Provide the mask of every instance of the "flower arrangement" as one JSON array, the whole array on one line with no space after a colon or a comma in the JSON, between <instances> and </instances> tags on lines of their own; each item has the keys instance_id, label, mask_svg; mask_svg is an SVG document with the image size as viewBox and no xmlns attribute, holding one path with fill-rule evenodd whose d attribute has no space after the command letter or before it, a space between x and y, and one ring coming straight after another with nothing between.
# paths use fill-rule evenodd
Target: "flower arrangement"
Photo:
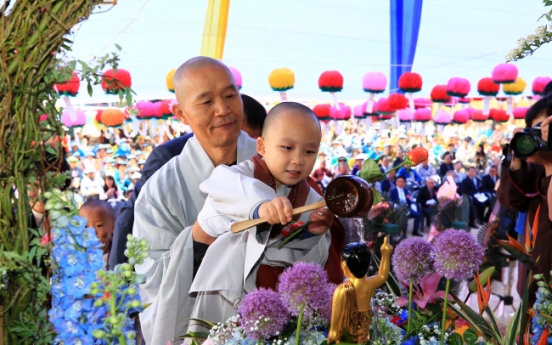
<instances>
[{"instance_id":1,"label":"flower arrangement","mask_svg":"<svg viewBox=\"0 0 552 345\"><path fill-rule=\"evenodd\" d=\"M57 335L53 342L63 344L96 344L98 340L103 344L133 344L136 335L133 328L133 322L130 315L141 311L141 303L137 285L145 279L133 272L134 265L140 262L149 255L146 240L138 241L129 235L129 241L125 253L129 258L129 264L119 265L111 273L104 270L102 243L98 240L95 229L86 227L87 219L77 216L78 208L73 198L73 192L67 191L64 195L58 188L51 191L43 194L47 200L45 207L49 211L54 227L51 232L53 248L52 253L52 264L54 271L50 290L52 294L52 307L49 312L50 320Z\"/></svg>"},{"instance_id":2,"label":"flower arrangement","mask_svg":"<svg viewBox=\"0 0 552 345\"><path fill-rule=\"evenodd\" d=\"M534 315L532 319L533 344L546 344L552 341L552 299L552 294L550 284L545 281L542 274L534 275L534 279L536 280L539 287L536 294L536 300L533 309Z\"/></svg>"}]
</instances>

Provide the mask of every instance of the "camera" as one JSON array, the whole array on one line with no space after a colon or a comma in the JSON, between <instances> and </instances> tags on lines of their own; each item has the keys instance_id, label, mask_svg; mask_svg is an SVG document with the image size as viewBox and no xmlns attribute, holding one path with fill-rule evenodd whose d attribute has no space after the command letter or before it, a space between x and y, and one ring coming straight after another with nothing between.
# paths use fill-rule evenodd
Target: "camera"
<instances>
[{"instance_id":1,"label":"camera","mask_svg":"<svg viewBox=\"0 0 552 345\"><path fill-rule=\"evenodd\" d=\"M552 146L551 136L552 132L549 131L548 143L542 140L541 125L540 123L533 128L526 128L521 132L516 133L513 137L510 143L510 147L512 150L516 158L525 159L530 156L540 151L552 151Z\"/></svg>"}]
</instances>

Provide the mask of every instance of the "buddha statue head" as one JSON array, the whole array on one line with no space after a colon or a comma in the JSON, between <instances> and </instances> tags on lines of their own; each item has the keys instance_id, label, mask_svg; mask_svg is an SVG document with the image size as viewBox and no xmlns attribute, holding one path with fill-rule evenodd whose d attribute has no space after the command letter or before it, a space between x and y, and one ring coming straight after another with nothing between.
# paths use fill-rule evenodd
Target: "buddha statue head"
<instances>
[{"instance_id":1,"label":"buddha statue head","mask_svg":"<svg viewBox=\"0 0 552 345\"><path fill-rule=\"evenodd\" d=\"M371 254L370 250L365 243L355 242L356 243L351 243L344 247L342 254L342 268L344 273L349 279L354 278L360 279L365 277L368 272L369 267L371 262Z\"/></svg>"}]
</instances>

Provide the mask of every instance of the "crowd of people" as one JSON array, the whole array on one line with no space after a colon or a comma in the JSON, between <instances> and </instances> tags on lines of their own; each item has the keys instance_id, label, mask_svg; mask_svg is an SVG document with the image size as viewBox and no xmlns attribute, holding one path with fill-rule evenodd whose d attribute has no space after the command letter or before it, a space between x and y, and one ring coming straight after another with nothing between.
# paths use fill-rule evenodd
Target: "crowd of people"
<instances>
[{"instance_id":1,"label":"crowd of people","mask_svg":"<svg viewBox=\"0 0 552 345\"><path fill-rule=\"evenodd\" d=\"M233 307L252 286L272 286L284 267L274 262L293 262L305 256L320 263L338 283L342 277L339 268L340 247L344 245L343 231L357 231L341 224L324 207L306 217L317 224L304 239L305 247L290 248L287 256L272 252L269 245L277 234L258 232L257 239L243 238L249 249L258 244L255 260L246 255L238 260L234 242L228 242L225 231L231 221L265 217L271 225L291 221L291 207L318 198L335 176L360 175L365 159L375 158L386 178L374 185L390 203L409 205L409 218L413 218L411 235L420 237L431 221L431 207L436 204L439 185L453 178L460 195L467 195L470 203L469 227L475 227L488 221L496 200L510 208L513 199L497 196L501 179L509 179L510 170L526 169L525 161L518 161L511 167L503 163L504 151L517 127L514 123L498 123L449 125L445 129L429 124L421 128L420 124L395 126L355 119L339 123L322 123L319 138L307 131L314 115L307 107L294 103L274 108L268 118L285 118L287 123L265 125L266 108L251 97L238 93L228 69L219 62L205 58L196 58L185 63L175 74L175 92L179 103L173 109L175 117L190 128L190 132L171 140L161 137L126 137L121 133L115 142L114 136L80 137L66 148L71 178L70 187L79 197L91 226L109 217L102 216L109 204L113 210L113 220L103 225L101 236L104 243L108 268L125 262L124 250L128 233L149 240L151 249L150 257L135 269L148 278L141 291L144 303L153 303L139 316L147 344L163 344L186 331L190 315L220 321L224 310L234 312ZM242 281L233 281L238 287L237 292L211 277L226 272L230 263L247 267ZM395 170L404 160L405 154L414 147L424 147L429 153L428 160L414 168L407 165ZM552 109L545 99L533 107L536 114L527 122L531 127L536 117L551 115ZM311 175L312 185L305 184L304 189L287 186L300 181ZM267 126L281 137L267 141ZM188 296L189 292L206 293L201 298ZM210 272L200 270L205 261L209 262ZM206 309L221 312L216 316L205 314ZM175 325L167 324L167 317L174 318ZM249 159L259 153L264 159ZM402 238L408 236L407 229L402 229ZM218 78L205 78L205 74L213 74ZM222 213L231 218L217 219ZM517 205L521 212L532 212Z\"/></svg>"}]
</instances>

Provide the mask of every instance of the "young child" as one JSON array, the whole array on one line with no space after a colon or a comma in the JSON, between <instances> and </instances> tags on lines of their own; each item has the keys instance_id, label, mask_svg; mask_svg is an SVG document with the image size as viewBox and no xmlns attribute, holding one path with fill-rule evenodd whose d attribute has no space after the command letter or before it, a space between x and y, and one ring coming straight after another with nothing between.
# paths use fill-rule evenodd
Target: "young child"
<instances>
[{"instance_id":1,"label":"young child","mask_svg":"<svg viewBox=\"0 0 552 345\"><path fill-rule=\"evenodd\" d=\"M116 215L112 206L106 201L95 199L91 199L84 203L79 210L79 215L87 220L87 227L94 227L99 241L104 244L103 249L104 254L103 259L107 266L108 257L110 250L112 238L114 230Z\"/></svg>"},{"instance_id":2,"label":"young child","mask_svg":"<svg viewBox=\"0 0 552 345\"><path fill-rule=\"evenodd\" d=\"M201 191L209 195L192 229L195 249L197 242L211 244L202 261L194 260L194 270L199 267L189 293L198 293L192 316L218 322L236 314L236 308L246 293L260 287L276 289L279 274L287 267L298 261L313 262L325 266L331 281L341 283L343 279L339 254L343 246L339 238L334 239L328 230L335 225L333 215L326 207L291 217L292 209L320 201L324 197L312 188L316 183L308 178L315 164L321 140L321 132L317 118L309 108L298 103L286 102L275 106L267 115L261 136L257 140L257 151L259 155L234 166L217 166L210 177L200 185ZM292 221L312 222L302 236L278 248L283 238L282 226ZM269 222L233 235L230 231L232 222L264 217ZM196 330L192 325L189 330Z\"/></svg>"},{"instance_id":3,"label":"young child","mask_svg":"<svg viewBox=\"0 0 552 345\"><path fill-rule=\"evenodd\" d=\"M285 102L274 107L267 116L261 136L257 140L257 151L260 155L233 167L223 166L217 167L210 178L202 183L200 187L201 191L209 194L204 208L199 214L192 230L194 241L210 245L217 237L229 231L232 221L237 221L256 218L266 218L269 224L286 224L292 221L291 210L302 205L293 205L287 194L296 194L296 190L301 188L300 184L311 174L318 154L321 138L320 126L314 113L306 106L293 102ZM307 230L316 236L328 231L334 217L326 207L302 215L312 222ZM255 173L257 169L266 170L270 179L268 183L258 180ZM316 203L324 198L307 186ZM240 185L231 185L227 183L229 179L238 177ZM225 202L225 199L238 201L241 205ZM221 182L225 184L222 190L218 188ZM274 190L276 195L269 195Z\"/></svg>"}]
</instances>

